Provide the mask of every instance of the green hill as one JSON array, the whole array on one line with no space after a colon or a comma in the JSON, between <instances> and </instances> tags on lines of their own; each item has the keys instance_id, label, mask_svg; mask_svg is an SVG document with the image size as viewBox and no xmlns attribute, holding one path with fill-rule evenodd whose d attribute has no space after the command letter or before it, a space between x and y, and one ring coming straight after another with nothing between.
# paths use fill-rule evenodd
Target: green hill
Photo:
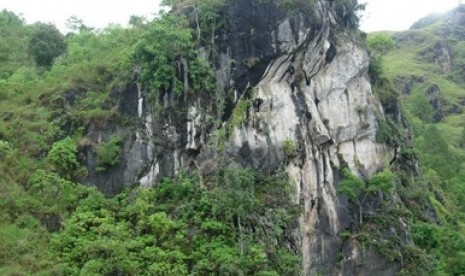
<instances>
[{"instance_id":1,"label":"green hill","mask_svg":"<svg viewBox=\"0 0 465 276\"><path fill-rule=\"evenodd\" d=\"M385 32L369 34L365 44L358 28L357 10L363 7L354 0L172 0L163 2L174 4L175 10L149 22L134 16L129 27L112 26L98 31L77 22L74 32L63 35L52 24L27 24L18 16L5 10L0 13L0 275L405 275L465 275L465 26L465 5L441 16L428 16L404 32ZM366 49L371 46L371 61Z\"/></svg>"},{"instance_id":2,"label":"green hill","mask_svg":"<svg viewBox=\"0 0 465 276\"><path fill-rule=\"evenodd\" d=\"M369 35L369 40L381 36L386 36L392 38L396 46L382 57L382 78L387 80L395 89L404 111L413 130L415 148L420 160L422 179L427 185L429 191L424 195L434 207L439 219L439 224L428 224L432 232L429 238L440 242L433 246L424 243L424 248L439 260L438 275L462 275L465 271L465 197L465 40L465 5L445 14L430 16L419 21L408 31L375 33ZM416 236L414 227L414 238L423 239L425 225L421 222L420 233ZM386 88L380 87L378 93Z\"/></svg>"}]
</instances>

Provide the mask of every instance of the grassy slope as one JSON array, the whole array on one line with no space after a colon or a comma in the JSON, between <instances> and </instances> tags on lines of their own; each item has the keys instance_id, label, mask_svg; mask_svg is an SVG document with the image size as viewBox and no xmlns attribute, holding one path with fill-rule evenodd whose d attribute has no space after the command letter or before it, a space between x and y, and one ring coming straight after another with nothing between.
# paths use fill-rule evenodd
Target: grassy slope
<instances>
[{"instance_id":1,"label":"grassy slope","mask_svg":"<svg viewBox=\"0 0 465 276\"><path fill-rule=\"evenodd\" d=\"M465 254L459 249L454 249L455 245L463 246L465 235L463 202L459 199L464 187L464 180L460 176L465 168L465 152L463 148L465 120L465 108L460 104L465 96L465 79L461 71L465 63L465 36L460 35L462 27L453 25L443 19L439 21L420 29L413 29L400 33L382 32L393 37L396 42L396 48L383 57L383 76L393 80L400 91L402 80L409 79L423 80L412 82L410 93L400 95L403 108L414 129L416 148L419 152L422 164L423 178L430 188L429 201L433 205L442 224L434 235L439 239L441 245L436 248L425 247L431 253L435 255L439 262L437 275L461 275L465 273L463 265L456 259ZM448 106L456 106L461 110L454 114L448 114L439 122L434 123L419 117L415 109L418 104L418 99L428 97L427 90L433 84L437 84L442 92L441 96ZM445 73L439 65L427 57L433 50L437 43L444 43L449 47L452 60L452 69ZM432 126L437 127L441 136L437 141L427 141L430 137L427 130ZM441 152L429 151L429 148L445 140L448 150ZM446 166L454 167L451 174L444 174L439 162L443 160ZM445 30L454 30L457 35L450 35L444 36ZM445 238L445 236L454 236L454 239ZM371 36L379 34L374 32Z\"/></svg>"},{"instance_id":2,"label":"grassy slope","mask_svg":"<svg viewBox=\"0 0 465 276\"><path fill-rule=\"evenodd\" d=\"M385 56L383 62L384 76L394 79L401 77L410 76L421 77L427 80L423 83L415 83L409 96L403 96L403 102L408 112L411 111L412 97L426 92L426 89L432 84L437 84L443 93L442 94L445 100L452 104L458 104L460 99L465 97L465 80L461 79L457 72L459 66L463 65L463 56L465 56L465 44L457 37L447 37L447 43L451 48L453 63L453 68L451 72L443 72L439 65L433 63L421 55L424 51L430 51L436 42L445 41L440 34L442 28L446 27L444 22L438 22L422 29L410 30L400 33L392 34L397 43L396 49ZM444 127L446 130L451 125L455 127L463 127L465 124L465 114L455 114L447 117L444 122L439 122L438 127Z\"/></svg>"}]
</instances>

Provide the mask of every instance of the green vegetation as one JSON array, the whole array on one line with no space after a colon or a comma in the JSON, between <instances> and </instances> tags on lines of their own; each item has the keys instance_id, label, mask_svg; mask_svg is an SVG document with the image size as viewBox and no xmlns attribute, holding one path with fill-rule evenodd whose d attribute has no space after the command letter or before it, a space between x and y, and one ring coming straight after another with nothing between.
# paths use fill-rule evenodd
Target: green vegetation
<instances>
[{"instance_id":1,"label":"green vegetation","mask_svg":"<svg viewBox=\"0 0 465 276\"><path fill-rule=\"evenodd\" d=\"M55 170L65 175L69 175L79 164L76 157L77 151L77 147L75 143L72 139L68 137L63 140L55 142L52 147L47 157L49 163L53 166Z\"/></svg>"},{"instance_id":2,"label":"green vegetation","mask_svg":"<svg viewBox=\"0 0 465 276\"><path fill-rule=\"evenodd\" d=\"M31 26L25 26L24 20L13 13L6 10L0 11L0 79L8 78L11 75L22 66L30 66L32 63L27 50L29 37L31 32Z\"/></svg>"},{"instance_id":3,"label":"green vegetation","mask_svg":"<svg viewBox=\"0 0 465 276\"><path fill-rule=\"evenodd\" d=\"M402 171L397 174L385 170L374 175L367 182L356 176L346 168L342 170L343 178L338 191L347 195L349 199L359 210L359 223L357 228L352 231L343 231L338 235L345 240L350 240L363 248L370 248L382 256L385 261L401 263L400 275L434 275L437 270L437 259L425 250L420 242L416 243L416 238L424 240L423 233L417 233L414 222L420 216L424 216L426 210L421 210L417 213L418 209L428 205L413 197L425 188L412 183L408 184L408 190L401 184L406 180ZM415 244L405 244L406 222L412 224L412 234ZM392 204L393 195L400 194L407 206Z\"/></svg>"},{"instance_id":4,"label":"green vegetation","mask_svg":"<svg viewBox=\"0 0 465 276\"><path fill-rule=\"evenodd\" d=\"M230 131L234 128L240 127L242 123L246 120L248 111L252 103L248 100L239 100L239 101L234 108L231 117L229 121L230 129Z\"/></svg>"},{"instance_id":5,"label":"green vegetation","mask_svg":"<svg viewBox=\"0 0 465 276\"><path fill-rule=\"evenodd\" d=\"M32 34L29 43L29 51L38 66L42 66L49 67L51 66L55 58L63 54L66 49L66 46L64 36L60 32L54 25L50 24L36 23L34 26Z\"/></svg>"},{"instance_id":6,"label":"green vegetation","mask_svg":"<svg viewBox=\"0 0 465 276\"><path fill-rule=\"evenodd\" d=\"M109 170L119 164L124 138L117 129L100 142L94 140L86 133L107 130L109 125L129 121L119 111L114 94L126 86L140 65L142 82L155 104L163 93L212 93L215 89L215 81L210 63L195 50L198 42L185 19L168 15L149 23L133 17L131 29L112 26L100 31L94 31L77 18L69 19L74 32L62 37L51 24L27 25L14 14L3 10L0 15L0 274L5 275L195 275L297 275L301 269L298 249L292 241L292 231L297 228L299 209L291 200L292 186L285 174L266 175L243 169L223 169L207 175L189 175L182 173L172 179L165 179L154 189L133 188L113 198L107 198L94 188L76 183L79 176L87 170L80 162L87 157L82 153L94 154L98 171ZM200 23L214 28L212 17L202 13ZM224 131L218 142L225 144ZM205 38L207 32L202 29L201 35Z\"/></svg>"},{"instance_id":7,"label":"green vegetation","mask_svg":"<svg viewBox=\"0 0 465 276\"><path fill-rule=\"evenodd\" d=\"M187 89L191 88L196 92L209 92L215 89L215 82L212 69L208 62L198 54L194 48L194 43L191 30L187 27L187 23L181 18L170 15L166 15L163 19L152 22L136 46L134 54L134 61L142 67L142 84L146 87L152 87L152 98L155 99L159 92L172 92L179 96L188 92ZM186 76L181 75L181 70L186 71Z\"/></svg>"},{"instance_id":8,"label":"green vegetation","mask_svg":"<svg viewBox=\"0 0 465 276\"><path fill-rule=\"evenodd\" d=\"M219 0L198 1L174 0L164 4L193 6L192 21L169 14L150 22L133 16L130 28L112 26L96 32L75 17L68 21L74 32L63 36L53 25L40 23L28 26L19 16L7 11L0 12L0 275L298 275L300 271L299 247L293 239L301 210L292 200L293 186L285 174L275 172L271 175L238 168L224 168L205 174L182 173L171 179L165 179L154 189L132 188L113 198L107 198L94 188L75 183L86 170L81 163L90 154L97 163L97 171L110 170L120 163L124 138L120 128L107 128L112 124L132 121L119 112L117 98L128 82L138 77L155 106L166 112L160 103L164 95L172 93L179 97L216 92L216 80L208 57L215 56L216 31L225 23L220 11L227 1ZM464 85L465 45L460 37L452 36L447 42L453 61L450 68L432 60L445 24L437 22L427 27L398 34L384 33L369 37L367 43L371 50L370 75L374 84L374 91L384 106L395 106L400 102L412 127L412 133L393 117L378 116L377 140L400 150L389 170L379 172L369 179L362 179L344 168L339 191L347 196L351 209L358 208L359 222L340 233L340 237L375 249L385 260L401 263L401 275L461 275L465 273L465 154ZM231 130L245 122L251 101L250 97L238 100L227 125L218 129L216 145L219 152L224 153ZM331 1L339 12L348 13L343 24L355 26L353 14L360 6L350 0ZM279 2L293 12L314 8L311 0L288 0ZM281 147L288 158L297 157L300 149L296 141L286 140ZM421 159L421 171L403 169L400 164L416 167L416 155ZM105 133L103 142L92 140L89 133ZM434 84L441 90L436 100L428 91ZM440 119L434 100L441 101ZM356 111L361 117L367 111L357 106ZM340 263L345 257L340 253L336 258ZM405 141L414 136L414 145ZM358 169L363 169L355 156Z\"/></svg>"},{"instance_id":9,"label":"green vegetation","mask_svg":"<svg viewBox=\"0 0 465 276\"><path fill-rule=\"evenodd\" d=\"M238 273L247 274L267 273L271 275L296 275L300 269L298 252L285 246L286 241L284 231L290 231L297 219L300 210L289 203L292 188L285 176L270 177L245 170L227 170L205 179L209 186L202 188L198 177L182 174L174 179L165 179L157 189L138 189L126 192L112 199L107 199L94 189L74 184L55 175L39 170L31 178L26 192L3 194L0 201L3 219L0 228L2 271L12 273L40 272L70 275L89 274L110 275L117 271L129 275L173 273L177 275ZM261 216L266 216L270 222L262 225L259 221ZM50 235L43 226L58 232ZM271 238L274 242L262 243ZM18 247L16 243L25 244Z\"/></svg>"},{"instance_id":10,"label":"green vegetation","mask_svg":"<svg viewBox=\"0 0 465 276\"><path fill-rule=\"evenodd\" d=\"M371 82L378 87L382 80L381 78L383 69L382 65L384 56L395 48L395 43L391 36L388 34L383 33L379 33L368 37L367 41L367 45L370 50L370 57L369 74L371 78Z\"/></svg>"},{"instance_id":11,"label":"green vegetation","mask_svg":"<svg viewBox=\"0 0 465 276\"><path fill-rule=\"evenodd\" d=\"M454 27L454 21L439 19L428 26L399 33L381 33L369 35L369 43L381 35L395 41L395 47L383 55L382 62L376 75L382 82L377 84L375 92L385 106L398 102L402 105L404 113L413 130L414 144L407 148L399 139L395 144L403 146L401 157L414 153L420 159L421 171L420 175L415 177L406 172L401 172L399 176L404 187L395 186L397 191L407 206L404 218L410 226L413 239L417 249L408 251L430 261L424 262L417 258L417 263L424 263L428 270L421 272L410 270L403 271L408 275L463 275L465 271L464 258L465 228L463 223L465 218L463 197L464 189L463 171L465 163L465 155L463 151L463 131L464 127L463 100L465 93L465 84L463 80L463 68L465 52L463 45L463 34L451 32ZM395 134L397 124L389 119L378 123L381 127L378 132L379 141L386 141L393 137L402 137ZM441 51L450 53L449 57L441 56ZM426 210L434 210L428 216Z\"/></svg>"},{"instance_id":12,"label":"green vegetation","mask_svg":"<svg viewBox=\"0 0 465 276\"><path fill-rule=\"evenodd\" d=\"M292 158L297 156L299 152L298 147L298 146L295 141L288 139L286 139L283 143L283 149L284 153L288 158Z\"/></svg>"},{"instance_id":13,"label":"green vegetation","mask_svg":"<svg viewBox=\"0 0 465 276\"><path fill-rule=\"evenodd\" d=\"M389 194L393 190L393 185L394 175L388 170L383 171L373 175L371 179L367 182L355 175L351 173L348 168L343 168L342 172L343 178L340 184L338 191L348 196L349 200L358 207L359 211L359 223L362 224L363 222L363 209L365 202L369 196L375 193L381 192Z\"/></svg>"},{"instance_id":14,"label":"green vegetation","mask_svg":"<svg viewBox=\"0 0 465 276\"><path fill-rule=\"evenodd\" d=\"M97 156L98 164L97 170L103 171L105 168L109 168L113 167L118 164L119 160L120 146L121 142L121 138L118 136L113 136L108 139L108 141L104 142L97 147L96 152Z\"/></svg>"}]
</instances>

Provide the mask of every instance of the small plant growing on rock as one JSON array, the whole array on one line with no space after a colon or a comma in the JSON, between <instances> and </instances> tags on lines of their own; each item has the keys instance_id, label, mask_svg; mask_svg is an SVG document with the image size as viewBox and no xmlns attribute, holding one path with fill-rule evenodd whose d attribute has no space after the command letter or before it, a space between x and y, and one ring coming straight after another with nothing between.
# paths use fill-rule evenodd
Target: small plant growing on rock
<instances>
[{"instance_id":1,"label":"small plant growing on rock","mask_svg":"<svg viewBox=\"0 0 465 276\"><path fill-rule=\"evenodd\" d=\"M292 158L297 156L298 154L298 148L296 143L294 140L286 139L283 143L283 149L284 153L288 158Z\"/></svg>"},{"instance_id":2,"label":"small plant growing on rock","mask_svg":"<svg viewBox=\"0 0 465 276\"><path fill-rule=\"evenodd\" d=\"M120 136L112 136L109 140L99 145L96 151L97 155L98 162L97 171L103 171L109 167L113 167L117 165L119 161L119 156L121 140Z\"/></svg>"},{"instance_id":3,"label":"small plant growing on rock","mask_svg":"<svg viewBox=\"0 0 465 276\"><path fill-rule=\"evenodd\" d=\"M356 109L355 109L359 116L366 114L368 110L367 107L368 106L357 106Z\"/></svg>"},{"instance_id":4,"label":"small plant growing on rock","mask_svg":"<svg viewBox=\"0 0 465 276\"><path fill-rule=\"evenodd\" d=\"M342 231L337 235L343 240L347 240L351 238L352 237L352 233L350 231L346 230Z\"/></svg>"},{"instance_id":5,"label":"small plant growing on rock","mask_svg":"<svg viewBox=\"0 0 465 276\"><path fill-rule=\"evenodd\" d=\"M362 179L355 175L347 168L342 169L343 180L342 180L339 188L339 192L347 195L350 201L358 207L359 211L359 223L362 224L363 222L363 207L368 196L375 193L379 192L383 192L388 193L392 190L393 186L394 175L389 170L385 170L378 173L372 176L370 180L366 182Z\"/></svg>"}]
</instances>

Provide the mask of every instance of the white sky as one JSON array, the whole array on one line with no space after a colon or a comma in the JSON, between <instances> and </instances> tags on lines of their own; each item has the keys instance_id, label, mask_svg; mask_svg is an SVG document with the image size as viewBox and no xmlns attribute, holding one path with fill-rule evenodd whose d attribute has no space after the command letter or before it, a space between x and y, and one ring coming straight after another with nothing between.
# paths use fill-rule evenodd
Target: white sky
<instances>
[{"instance_id":1,"label":"white sky","mask_svg":"<svg viewBox=\"0 0 465 276\"><path fill-rule=\"evenodd\" d=\"M458 6L460 0L359 0L360 3L367 2L366 10L362 17L361 28L363 31L368 32L384 30L391 30L398 31L408 29L414 23L421 18L432 13L441 13L452 9Z\"/></svg>"},{"instance_id":2,"label":"white sky","mask_svg":"<svg viewBox=\"0 0 465 276\"><path fill-rule=\"evenodd\" d=\"M86 25L97 28L103 28L110 23L118 23L122 25L126 25L129 19L130 15L139 15L151 18L158 13L158 7L160 0L0 0L0 9L7 9L23 16L29 24L38 21L54 23L61 31L66 31L66 19L74 15L83 20ZM358 0L368 4L362 19L361 29L367 32L382 30L403 30L407 29L416 21L422 17L434 12L443 12L451 9L457 6L459 0Z\"/></svg>"},{"instance_id":3,"label":"white sky","mask_svg":"<svg viewBox=\"0 0 465 276\"><path fill-rule=\"evenodd\" d=\"M66 20L74 15L83 20L83 23L88 26L101 29L112 23L127 25L131 15L137 15L152 18L158 13L158 7L161 0L0 0L0 10L6 9L22 15L27 23L33 23L37 21L53 23L61 30L65 32L69 30L66 27Z\"/></svg>"}]
</instances>

